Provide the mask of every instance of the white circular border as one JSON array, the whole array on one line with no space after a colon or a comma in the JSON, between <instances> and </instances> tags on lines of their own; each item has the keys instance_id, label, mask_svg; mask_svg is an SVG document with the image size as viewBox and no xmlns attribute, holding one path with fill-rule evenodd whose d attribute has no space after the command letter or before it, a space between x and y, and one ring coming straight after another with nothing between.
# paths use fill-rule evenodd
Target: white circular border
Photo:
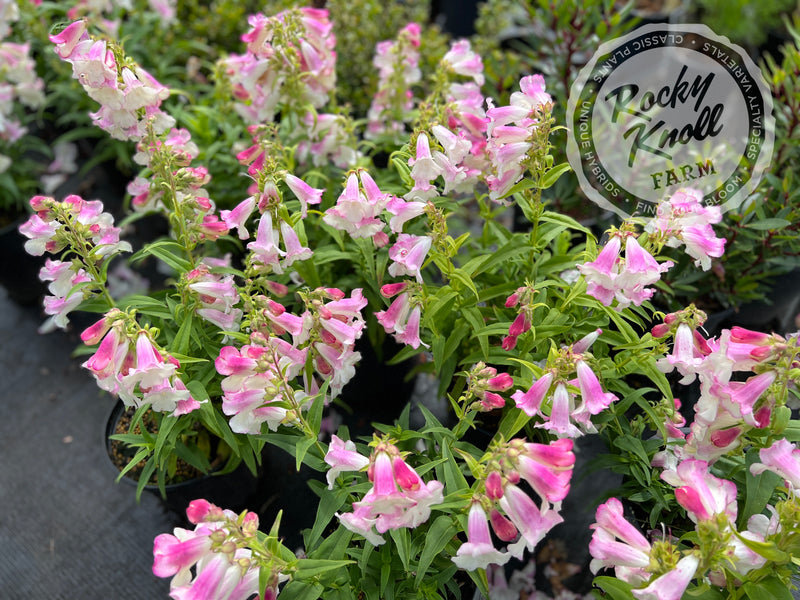
<instances>
[{"instance_id":1,"label":"white circular border","mask_svg":"<svg viewBox=\"0 0 800 600\"><path fill-rule=\"evenodd\" d=\"M631 216L615 205L590 183L583 170L583 163L575 134L575 118L577 103L583 89L591 76L600 57L611 55L620 46L637 37L660 31L671 33L690 32L710 38L738 53L742 58L742 63L755 82L764 102L764 139L759 156L751 170L751 175L747 182L732 196L723 203L719 203L723 213L738 208L754 190L760 182L771 161L774 149L775 125L772 95L761 70L753 61L744 49L733 43L725 36L718 35L705 25L699 24L652 24L635 29L626 35L604 43L597 49L590 60L581 70L571 87L567 105L567 157L571 167L578 177L580 186L589 199L602 208L612 211L624 219Z\"/></svg>"}]
</instances>

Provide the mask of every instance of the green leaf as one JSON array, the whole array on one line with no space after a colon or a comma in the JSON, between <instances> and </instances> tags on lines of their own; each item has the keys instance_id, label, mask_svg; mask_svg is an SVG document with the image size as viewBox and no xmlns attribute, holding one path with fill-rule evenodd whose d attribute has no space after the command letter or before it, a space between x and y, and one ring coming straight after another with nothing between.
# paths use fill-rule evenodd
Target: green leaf
<instances>
[{"instance_id":1,"label":"green leaf","mask_svg":"<svg viewBox=\"0 0 800 600\"><path fill-rule=\"evenodd\" d=\"M498 434L502 435L503 439L509 440L527 424L531 418L524 412L520 409L516 408L511 408L505 412L498 428ZM496 434L495 439L499 438Z\"/></svg>"},{"instance_id":2,"label":"green leaf","mask_svg":"<svg viewBox=\"0 0 800 600\"><path fill-rule=\"evenodd\" d=\"M445 515L440 515L432 524L426 535L425 545L421 554L417 570L415 581L415 587L419 587L426 575L427 571L433 560L444 548L449 541L459 532L454 524L452 517Z\"/></svg>"},{"instance_id":3,"label":"green leaf","mask_svg":"<svg viewBox=\"0 0 800 600\"><path fill-rule=\"evenodd\" d=\"M442 464L442 468L444 475L444 481L446 488L448 494L464 490L469 487L465 477L461 472L453 455L449 444L445 443L441 445L442 451L442 456L445 460Z\"/></svg>"},{"instance_id":4,"label":"green leaf","mask_svg":"<svg viewBox=\"0 0 800 600\"><path fill-rule=\"evenodd\" d=\"M409 530L407 528L391 529L390 534L395 544L396 550L406 572L410 571L409 570L410 546L411 547Z\"/></svg>"},{"instance_id":5,"label":"green leaf","mask_svg":"<svg viewBox=\"0 0 800 600\"><path fill-rule=\"evenodd\" d=\"M540 180L539 189L547 189L553 185L562 175L571 169L569 163L563 163L554 166L548 170Z\"/></svg>"},{"instance_id":6,"label":"green leaf","mask_svg":"<svg viewBox=\"0 0 800 600\"><path fill-rule=\"evenodd\" d=\"M281 600L315 600L321 597L325 587L318 583L309 583L302 581L291 581L281 590L280 594Z\"/></svg>"},{"instance_id":7,"label":"green leaf","mask_svg":"<svg viewBox=\"0 0 800 600\"><path fill-rule=\"evenodd\" d=\"M747 228L761 231L781 229L791 225L791 222L785 219L777 218L766 218L751 222L746 225Z\"/></svg>"},{"instance_id":8,"label":"green leaf","mask_svg":"<svg viewBox=\"0 0 800 600\"><path fill-rule=\"evenodd\" d=\"M312 578L331 570L342 568L350 564L355 564L355 561L345 560L309 559L300 559L297 563L298 569L294 575L294 579L299 580Z\"/></svg>"},{"instance_id":9,"label":"green leaf","mask_svg":"<svg viewBox=\"0 0 800 600\"><path fill-rule=\"evenodd\" d=\"M746 487L746 494L744 508L742 513L739 519L740 527L744 528L748 520L751 516L762 512L765 508L781 479L779 475L771 471L765 471L758 475L753 475L749 469L752 464L760 462L759 452L756 448L751 448L746 455L745 481Z\"/></svg>"},{"instance_id":10,"label":"green leaf","mask_svg":"<svg viewBox=\"0 0 800 600\"><path fill-rule=\"evenodd\" d=\"M615 578L604 576L600 576L594 578L594 585L602 589L608 597L612 598L612 600L632 600L633 596L631 592L633 586Z\"/></svg>"},{"instance_id":11,"label":"green leaf","mask_svg":"<svg viewBox=\"0 0 800 600\"><path fill-rule=\"evenodd\" d=\"M170 240L162 240L148 245L143 248L132 256L130 260L133 262L139 261L149 255L153 255L180 273L188 272L192 267L191 263L179 255L184 253L183 247L179 244Z\"/></svg>"},{"instance_id":12,"label":"green leaf","mask_svg":"<svg viewBox=\"0 0 800 600\"><path fill-rule=\"evenodd\" d=\"M775 576L769 578L760 580L759 582L745 582L743 585L744 590L750 600L792 600L793 596L788 586Z\"/></svg>"},{"instance_id":13,"label":"green leaf","mask_svg":"<svg viewBox=\"0 0 800 600\"><path fill-rule=\"evenodd\" d=\"M172 344L175 352L182 354L188 354L190 345L193 325L193 313L184 314L184 320L177 332Z\"/></svg>"},{"instance_id":14,"label":"green leaf","mask_svg":"<svg viewBox=\"0 0 800 600\"><path fill-rule=\"evenodd\" d=\"M320 498L317 508L316 518L313 526L306 540L306 548L310 551L315 549L318 541L337 511L345 504L350 492L347 488L343 489L335 487L333 490L327 490L325 485L321 482L312 480L308 484Z\"/></svg>"}]
</instances>

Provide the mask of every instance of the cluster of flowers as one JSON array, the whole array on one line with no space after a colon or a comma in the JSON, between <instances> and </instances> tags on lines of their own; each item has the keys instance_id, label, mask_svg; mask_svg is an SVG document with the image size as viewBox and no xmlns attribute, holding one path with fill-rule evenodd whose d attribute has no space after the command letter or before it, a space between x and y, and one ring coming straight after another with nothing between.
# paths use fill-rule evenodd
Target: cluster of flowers
<instances>
[{"instance_id":1,"label":"cluster of flowers","mask_svg":"<svg viewBox=\"0 0 800 600\"><path fill-rule=\"evenodd\" d=\"M26 134L27 130L18 118L16 107L20 105L33 109L40 107L44 101L44 82L36 73L35 62L30 55L30 43L20 44L2 40L11 31L7 27L4 32L0 30L0 141L11 145ZM2 12L9 12L6 23L13 20L16 14L10 7L17 8L13 1L10 5L4 6L0 2L0 24L4 24ZM0 153L0 174L11 166L11 158Z\"/></svg>"},{"instance_id":2,"label":"cluster of flowers","mask_svg":"<svg viewBox=\"0 0 800 600\"><path fill-rule=\"evenodd\" d=\"M178 360L156 346L149 331L140 327L132 317L116 309L112 309L104 317L82 332L81 339L87 345L99 344L95 354L81 365L91 372L99 387L119 397L126 406L139 407L149 403L153 411L169 413L176 416L189 413L199 408L201 403L193 398L178 373L180 364Z\"/></svg>"},{"instance_id":3,"label":"cluster of flowers","mask_svg":"<svg viewBox=\"0 0 800 600\"><path fill-rule=\"evenodd\" d=\"M61 203L50 197L34 196L29 203L35 212L20 226L19 231L29 239L25 243L25 249L30 255L41 256L46 252L56 254L65 249L75 249L77 256L70 262L48 259L40 274L41 280L51 282L48 289L52 295L44 298L45 313L52 316L39 329L43 332L51 331L55 328L67 328L67 314L76 308L86 297L87 287L100 285L99 271L106 262L119 253L131 251L130 243L119 240L120 229L115 227L112 215L103 211L103 204L99 200L87 201L76 195L69 195Z\"/></svg>"},{"instance_id":4,"label":"cluster of flowers","mask_svg":"<svg viewBox=\"0 0 800 600\"><path fill-rule=\"evenodd\" d=\"M389 530L407 527L414 528L427 521L432 507L443 502L443 484L435 480L425 483L413 468L407 464L398 448L388 440L377 440L373 442L374 450L369 458L358 453L352 440L345 442L334 435L324 461L333 468L327 474L329 489L333 488L335 478L343 471L356 471L368 467L368 476L373 485L361 500L353 503L353 513L336 514L342 524L349 530L362 536L375 546L382 545L385 541L381 535Z\"/></svg>"},{"instance_id":5,"label":"cluster of flowers","mask_svg":"<svg viewBox=\"0 0 800 600\"><path fill-rule=\"evenodd\" d=\"M335 84L335 39L326 9L301 8L282 12L269 18L260 13L247 17L251 29L240 37L247 45L247 53L240 55L232 54L222 62L237 100L236 109L248 123L262 123L272 121L276 111L295 103L309 104L317 108L325 104Z\"/></svg>"},{"instance_id":6,"label":"cluster of flowers","mask_svg":"<svg viewBox=\"0 0 800 600\"><path fill-rule=\"evenodd\" d=\"M784 549L789 542L788 533L794 526L783 523L786 512L781 506L767 506L772 515L757 514L750 516L745 531L737 530L737 487L734 481L717 477L710 472L717 460L742 446L745 433L755 428L764 430L777 422L787 398L779 398L777 392L792 382L792 371L800 367L800 346L796 335L786 339L775 334L766 334L737 327L723 331L718 339L706 339L697 331L704 319L703 313L691 308L666 316L665 323L654 326L653 337L675 337L674 349L657 365L665 372L678 369L687 384L699 376L701 396L694 408L695 416L688 435L682 430L686 420L676 411L666 424L668 448L654 455L652 465L663 469L660 477L675 488L675 498L700 531L712 531L711 542L701 534L699 548L682 553L670 540L650 542L622 517L622 507L618 500L613 499L598 508L594 537L590 546L593 573L604 567L615 567L616 576L635 586L650 583L632 592L637 599L679 599L693 577L707 577L716 585L725 586L728 577L740 578L763 566L770 555L756 552L751 541L763 549L773 543ZM751 465L751 472L756 476L769 469L783 477L790 492L788 502L796 502L800 452L787 440L782 439L759 451L762 462ZM736 372L757 372L744 381L730 381L732 374Z\"/></svg>"},{"instance_id":7,"label":"cluster of flowers","mask_svg":"<svg viewBox=\"0 0 800 600\"><path fill-rule=\"evenodd\" d=\"M90 114L95 124L105 130L114 138L122 140L139 140L145 135L147 123L152 122L155 130L160 133L169 129L175 124L175 120L160 109L161 102L169 96L170 91L138 65L123 55L117 46L110 46L104 39L93 39L87 31L87 21L79 20L72 23L57 35L51 35L49 39L56 46L55 50L59 57L72 65L74 78L80 82L89 96L101 105L98 111Z\"/></svg>"},{"instance_id":8,"label":"cluster of flowers","mask_svg":"<svg viewBox=\"0 0 800 600\"><path fill-rule=\"evenodd\" d=\"M180 230L190 248L206 240L212 241L228 233L230 227L216 214L216 205L203 187L210 181L211 176L204 166L191 167L191 162L198 152L197 146L192 141L188 131L181 129L171 129L161 141L148 123L145 128L145 136L137 145L137 153L133 160L145 167L144 175L137 176L126 189L132 195L131 205L137 212L159 212L167 216L174 215L183 222Z\"/></svg>"},{"instance_id":9,"label":"cluster of flowers","mask_svg":"<svg viewBox=\"0 0 800 600\"><path fill-rule=\"evenodd\" d=\"M702 312L691 308L667 315L664 323L654 327L653 336L666 338L671 335L674 339L673 351L658 362L658 367L666 373L676 369L684 376L681 382L690 383L697 376L700 381L700 397L694 408L695 413L689 434L685 435L678 429L671 430L670 437L676 440L685 440L685 444L672 445L665 454L659 455L660 466L671 466L676 461L694 457L711 462L741 446L744 434L755 428L760 429L768 427L779 417L786 399L769 390L774 384L778 390L793 382L792 370L800 366L797 336L786 339L776 334L766 334L737 327L722 332L718 338L705 339L698 330L704 319ZM732 380L734 373L750 373L745 381ZM675 425L680 427L686 424L679 420Z\"/></svg>"},{"instance_id":10,"label":"cluster of flowers","mask_svg":"<svg viewBox=\"0 0 800 600\"><path fill-rule=\"evenodd\" d=\"M588 350L602 332L597 330L587 335L573 345L564 347L548 358L543 374L524 392L520 390L511 395L517 406L529 416L540 416L542 421L536 423L536 427L542 427L560 438L567 437L572 438L581 436L585 433L596 433L597 431L591 420L591 416L599 414L619 398L612 393L603 391L598 378L587 361L591 361L592 357ZM580 403L576 405L576 387L580 396Z\"/></svg>"},{"instance_id":11,"label":"cluster of flowers","mask_svg":"<svg viewBox=\"0 0 800 600\"><path fill-rule=\"evenodd\" d=\"M368 139L374 139L386 135L395 137L405 133L404 123L408 120L414 105L411 87L420 81L422 76L419 67L420 26L415 23L409 23L399 32L397 40L379 42L376 46L373 64L378 72L378 90L374 96L367 114L368 124L364 135Z\"/></svg>"},{"instance_id":12,"label":"cluster of flowers","mask_svg":"<svg viewBox=\"0 0 800 600\"><path fill-rule=\"evenodd\" d=\"M668 246L676 248L683 245L687 254L695 260L694 264L706 271L711 268L711 259L723 256L726 240L716 237L712 225L720 222L722 218L721 207L713 205L704 206L702 191L691 188L686 188L678 191L669 198L658 205L656 217L649 222L645 228L647 232L655 235Z\"/></svg>"},{"instance_id":13,"label":"cluster of flowers","mask_svg":"<svg viewBox=\"0 0 800 600\"><path fill-rule=\"evenodd\" d=\"M246 223L257 209L260 215L255 240L246 245L251 252L248 259L250 266L260 273L283 274L296 262L309 259L313 253L308 247L303 246L289 216L279 184L283 183L300 202L299 219L306 219L309 205L320 204L323 190L313 188L301 179L289 173L285 166L268 157L276 155L272 150L272 143L266 140L259 126L254 126L249 129L253 135L254 144L237 155L237 159L248 168L248 175L253 181L248 191L253 194L230 211L221 211L222 220L232 229L237 229L239 239L246 240L251 237Z\"/></svg>"},{"instance_id":14,"label":"cluster of flowers","mask_svg":"<svg viewBox=\"0 0 800 600\"><path fill-rule=\"evenodd\" d=\"M251 318L251 343L240 348L224 345L215 363L218 372L226 377L222 382L223 397L222 410L233 417L230 422L232 430L238 433L260 433L264 421L274 431L280 423L294 424L298 416L295 411L309 408L307 401L319 393L322 384L327 383L330 398L338 397L346 383L353 377L360 354L354 350L355 342L361 335L365 324L360 311L368 304L360 289L354 290L350 298L336 288L322 288L303 295L308 309L300 316L288 313L280 303L262 296L253 297L251 302L259 308ZM303 390L295 390L289 383L302 372L304 380ZM309 360L316 374L309 379L304 369ZM292 344L278 337L288 332L293 337Z\"/></svg>"},{"instance_id":15,"label":"cluster of flowers","mask_svg":"<svg viewBox=\"0 0 800 600\"><path fill-rule=\"evenodd\" d=\"M520 79L521 91L512 93L509 106L493 107L487 111L487 131L488 141L486 150L491 160L492 172L487 178L491 199L499 200L508 194L514 184L520 179L527 168L523 163L525 157L532 146L531 138L538 124L537 111L552 103L552 98L545 91L545 83L542 75L533 75Z\"/></svg>"},{"instance_id":16,"label":"cluster of flowers","mask_svg":"<svg viewBox=\"0 0 800 600\"><path fill-rule=\"evenodd\" d=\"M467 531L468 541L461 546L452 560L460 567L468 570L485 569L489 564L504 565L512 556L521 559L526 548L531 552L551 528L564 520L559 513L562 500L568 495L575 458L572 440L562 439L547 444L529 443L522 439L515 439L496 446L491 454L484 483L484 493L474 495L469 512ZM505 553L494 548L488 522L499 540L510 543ZM541 507L518 485L523 479L539 497Z\"/></svg>"},{"instance_id":17,"label":"cluster of flowers","mask_svg":"<svg viewBox=\"0 0 800 600\"><path fill-rule=\"evenodd\" d=\"M152 572L159 577L172 577L170 585L170 596L177 599L208 598L231 600L246 600L259 593L259 575L263 569L270 569L265 592L261 600L273 600L277 597L279 584L288 578L281 570L285 565L280 558L272 555L258 543L258 517L255 513L246 511L238 516L230 510L224 510L202 499L191 501L186 511L189 522L196 525L193 530L176 527L172 534L161 534L155 538L153 550L154 560Z\"/></svg>"},{"instance_id":18,"label":"cluster of flowers","mask_svg":"<svg viewBox=\"0 0 800 600\"><path fill-rule=\"evenodd\" d=\"M673 266L672 261L658 262L649 251L641 246L632 231L611 230L609 240L600 252L596 260L577 266L587 283L587 293L609 307L617 299L616 309L621 310L633 304L638 306L653 296L654 290L649 287L657 282L662 274ZM724 253L725 240L716 237L712 225L721 221L721 209L717 206L704 206L702 191L690 188L679 190L670 198L659 204L656 217L649 222L644 229L649 233L648 246L657 249L665 245L676 248L683 245L687 254L695 260L695 265L707 271L711 268L711 258L719 258ZM623 238L625 242L625 258L620 255Z\"/></svg>"}]
</instances>

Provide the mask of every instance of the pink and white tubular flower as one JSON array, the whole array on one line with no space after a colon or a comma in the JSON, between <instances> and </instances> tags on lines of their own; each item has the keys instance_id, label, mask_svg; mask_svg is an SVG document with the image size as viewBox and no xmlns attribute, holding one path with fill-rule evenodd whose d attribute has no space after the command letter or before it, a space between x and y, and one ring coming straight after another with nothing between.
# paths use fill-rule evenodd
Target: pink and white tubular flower
<instances>
[{"instance_id":1,"label":"pink and white tubular flower","mask_svg":"<svg viewBox=\"0 0 800 600\"><path fill-rule=\"evenodd\" d=\"M237 102L234 107L247 122L255 123L272 121L276 110L293 104L300 106L309 103L318 108L324 105L335 85L335 39L326 9L302 8L282 12L272 17L266 17L262 14L250 15L248 21L251 29L240 37L248 45L245 55L230 55L224 62ZM293 42L276 47L272 40L294 39ZM301 82L291 86L285 86L286 81Z\"/></svg>"},{"instance_id":2,"label":"pink and white tubular flower","mask_svg":"<svg viewBox=\"0 0 800 600\"><path fill-rule=\"evenodd\" d=\"M519 474L543 500L542 513L546 511L549 503L560 503L568 494L576 455L572 451L574 442L570 439L559 439L548 444L528 443L523 444L518 455L512 459L515 469Z\"/></svg>"},{"instance_id":3,"label":"pink and white tubular flower","mask_svg":"<svg viewBox=\"0 0 800 600\"><path fill-rule=\"evenodd\" d=\"M429 140L426 132L421 132L417 138L414 157L409 158L408 164L412 167L410 175L414 182L413 188L403 197L407 200L424 202L439 195L438 190L430 183L443 173L443 169L434 159L431 153Z\"/></svg>"},{"instance_id":4,"label":"pink and white tubular flower","mask_svg":"<svg viewBox=\"0 0 800 600\"><path fill-rule=\"evenodd\" d=\"M492 542L486 513L479 502L473 502L469 512L467 533L468 541L460 546L455 556L450 559L460 568L467 570L486 569L490 564L503 565L511 558L510 554L497 550Z\"/></svg>"},{"instance_id":5,"label":"pink and white tubular flower","mask_svg":"<svg viewBox=\"0 0 800 600\"><path fill-rule=\"evenodd\" d=\"M350 471L358 471L363 469L369 465L369 459L358 453L354 442L350 440L344 441L334 434L332 435L330 444L324 460L331 468L326 475L329 490L333 489L335 479L341 472Z\"/></svg>"},{"instance_id":6,"label":"pink and white tubular flower","mask_svg":"<svg viewBox=\"0 0 800 600\"><path fill-rule=\"evenodd\" d=\"M429 519L431 507L443 501L443 484L435 480L425 483L414 470L404 460L395 446L386 442L380 442L376 448L370 460L368 475L374 485L360 501L353 503L354 512L337 516L348 529L365 537L374 545L383 542L383 538L373 532L373 528L382 534L389 530L404 527L415 528Z\"/></svg>"},{"instance_id":7,"label":"pink and white tubular flower","mask_svg":"<svg viewBox=\"0 0 800 600\"><path fill-rule=\"evenodd\" d=\"M313 255L313 251L309 248L302 245L294 228L285 221L281 221L280 227L281 235L284 243L285 251L285 255L282 262L282 267L287 270L294 262L307 260Z\"/></svg>"},{"instance_id":8,"label":"pink and white tubular flower","mask_svg":"<svg viewBox=\"0 0 800 600\"><path fill-rule=\"evenodd\" d=\"M516 558L521 558L526 548L530 551L534 550L536 546L553 527L564 521L557 511L550 510L546 512L542 512L528 495L513 483L507 483L503 489L503 495L498 501L500 506L520 533L520 540L508 546L508 552Z\"/></svg>"},{"instance_id":9,"label":"pink and white tubular flower","mask_svg":"<svg viewBox=\"0 0 800 600\"><path fill-rule=\"evenodd\" d=\"M753 475L758 475L768 470L781 476L790 492L796 496L800 496L800 449L794 444L785 439L781 439L774 442L770 447L759 449L759 455L762 462L752 464L749 469Z\"/></svg>"},{"instance_id":10,"label":"pink and white tubular flower","mask_svg":"<svg viewBox=\"0 0 800 600\"><path fill-rule=\"evenodd\" d=\"M220 216L223 222L225 222L229 229L237 229L239 239L244 240L249 238L249 233L246 227L246 223L249 218L255 209L256 205L256 200L254 196L250 196L239 204L232 210L220 210Z\"/></svg>"},{"instance_id":11,"label":"pink and white tubular flower","mask_svg":"<svg viewBox=\"0 0 800 600\"><path fill-rule=\"evenodd\" d=\"M383 211L389 198L389 194L383 194L366 171L360 170L358 177L355 172L349 174L344 190L337 200L336 206L327 209L322 221L335 228L347 232L352 238L373 237L384 229L384 223L378 218ZM359 178L361 183L359 188Z\"/></svg>"},{"instance_id":12,"label":"pink and white tubular flower","mask_svg":"<svg viewBox=\"0 0 800 600\"><path fill-rule=\"evenodd\" d=\"M397 233L402 233L403 225L408 221L424 213L427 204L423 202L407 201L399 197L391 196L386 205L386 211L393 215L389 221L389 225L392 232Z\"/></svg>"},{"instance_id":13,"label":"pink and white tubular flower","mask_svg":"<svg viewBox=\"0 0 800 600\"><path fill-rule=\"evenodd\" d=\"M469 41L465 40L459 40L451 44L451 47L443 57L442 62L447 63L454 73L464 76L472 78L477 85L483 85L485 79L483 73L483 64L479 55L472 51Z\"/></svg>"},{"instance_id":14,"label":"pink and white tubular flower","mask_svg":"<svg viewBox=\"0 0 800 600\"><path fill-rule=\"evenodd\" d=\"M251 255L253 263L257 264L264 269L271 269L272 273L281 274L284 272L281 260L287 253L279 248L279 239L278 230L274 228L272 218L271 212L268 210L261 215L259 222L255 241L248 243L247 247L252 253Z\"/></svg>"},{"instance_id":15,"label":"pink and white tubular flower","mask_svg":"<svg viewBox=\"0 0 800 600\"><path fill-rule=\"evenodd\" d=\"M525 412L528 416L532 417L541 413L541 407L542 403L547 396L552 384L554 376L551 371L547 371L537 380L532 385L527 392L517 391L511 396L517 407Z\"/></svg>"},{"instance_id":16,"label":"pink and white tubular flower","mask_svg":"<svg viewBox=\"0 0 800 600\"><path fill-rule=\"evenodd\" d=\"M232 346L224 346L215 362L216 372L226 376L221 383L223 394L222 410L225 414L231 416L230 425L233 432L259 434L262 424L266 422L269 428L274 432L287 416L287 409L274 403L289 401L284 396L287 392L285 385L281 385L283 378L290 381L299 375L306 362L307 349L299 350L277 337L271 337L267 346L246 345L239 349Z\"/></svg>"},{"instance_id":17,"label":"pink and white tubular flower","mask_svg":"<svg viewBox=\"0 0 800 600\"><path fill-rule=\"evenodd\" d=\"M687 587L694 577L701 560L692 553L680 559L675 568L657 578L644 588L631 590L635 600L681 600Z\"/></svg>"},{"instance_id":18,"label":"pink and white tubular flower","mask_svg":"<svg viewBox=\"0 0 800 600\"><path fill-rule=\"evenodd\" d=\"M221 329L228 331L238 331L241 318L243 313L241 309L234 307L240 300L239 294L234 282L234 276L213 273L209 270L209 266L204 260L195 270L187 274L188 288L196 294L201 306L197 312L202 318L214 324ZM228 261L223 261L223 266L229 266Z\"/></svg>"},{"instance_id":19,"label":"pink and white tubular flower","mask_svg":"<svg viewBox=\"0 0 800 600\"><path fill-rule=\"evenodd\" d=\"M348 129L345 118L341 115L323 113L314 115L309 113L303 117L302 121L306 128L306 134L307 140L302 140L297 144L296 157L301 164L312 163L316 166L322 166L331 162L341 169L347 169L354 168L362 155L357 149L357 142Z\"/></svg>"},{"instance_id":20,"label":"pink and white tubular flower","mask_svg":"<svg viewBox=\"0 0 800 600\"><path fill-rule=\"evenodd\" d=\"M418 236L400 233L396 242L389 251L389 257L393 262L388 269L389 274L395 277L408 276L414 276L419 284L423 282L420 270L432 245L432 238L428 236Z\"/></svg>"},{"instance_id":21,"label":"pink and white tubular flower","mask_svg":"<svg viewBox=\"0 0 800 600\"><path fill-rule=\"evenodd\" d=\"M123 331L124 327L124 320L112 320L112 316L109 312L104 319L108 319L108 327L103 327L106 331L99 346L93 355L80 366L90 370L100 388L116 394L119 387L119 379L128 354L130 341ZM97 330L93 330L91 339L98 335Z\"/></svg>"},{"instance_id":22,"label":"pink and white tubular flower","mask_svg":"<svg viewBox=\"0 0 800 600\"><path fill-rule=\"evenodd\" d=\"M636 585L645 581L649 576L647 569L650 563L651 546L643 534L625 519L621 502L615 498L611 498L606 502L600 505L596 512L595 523L590 526L593 531L592 539L589 545L589 550L592 557L590 569L593 574L604 568L615 568L617 576L627 582Z\"/></svg>"},{"instance_id":23,"label":"pink and white tubular flower","mask_svg":"<svg viewBox=\"0 0 800 600\"><path fill-rule=\"evenodd\" d=\"M398 342L417 348L421 345L428 346L422 343L419 337L419 328L421 312L419 305L411 303L409 293L405 292L398 296L386 310L375 313L375 317L384 328L387 333L392 334Z\"/></svg>"},{"instance_id":24,"label":"pink and white tubular flower","mask_svg":"<svg viewBox=\"0 0 800 600\"><path fill-rule=\"evenodd\" d=\"M703 206L703 193L691 187L677 191L667 200L659 204L656 217L645 228L650 233L657 233L666 238L666 245L677 248L684 243L686 252L695 260L695 266L700 266L705 272L711 268L711 258L718 258L722 256L726 240L716 237L712 225L720 222L722 218L721 207L713 205Z\"/></svg>"},{"instance_id":25,"label":"pink and white tubular flower","mask_svg":"<svg viewBox=\"0 0 800 600\"><path fill-rule=\"evenodd\" d=\"M237 515L229 510L223 510L203 500L194 500L187 509L189 520L197 525L193 531L175 527L173 534L161 534L154 539L154 553L153 574L159 577L172 577L170 597L180 600L198 600L202 598L224 598L228 600L246 600L259 591L259 567L257 562L252 560L252 551L246 547L235 548L242 540L255 534L258 527L258 516L254 513L247 513L241 526L237 525ZM274 572L275 585L286 577ZM235 549L226 551L232 544Z\"/></svg>"},{"instance_id":26,"label":"pink and white tubular flower","mask_svg":"<svg viewBox=\"0 0 800 600\"><path fill-rule=\"evenodd\" d=\"M79 289L71 293L72 288L81 283L87 283L92 281L85 270L72 262L65 262L48 258L39 273L39 279L44 282L49 281L48 290L52 295L43 297L44 312L51 317L44 321L38 329L39 333L49 333L57 328L66 329L68 323L67 314L77 308L84 299L83 290Z\"/></svg>"},{"instance_id":27,"label":"pink and white tubular flower","mask_svg":"<svg viewBox=\"0 0 800 600\"><path fill-rule=\"evenodd\" d=\"M56 52L64 60L73 65L73 77L80 81L88 95L101 104L99 111L90 114L95 124L108 132L112 137L123 140L138 140L144 135L147 121L153 118L153 125L157 133L164 133L176 123L172 117L161 111L160 105L170 94L169 89L163 86L141 67L136 66L133 70L116 62L113 51L108 48L105 40L94 40L87 34L85 21L76 21L56 36L50 36L50 41L56 44Z\"/></svg>"},{"instance_id":28,"label":"pink and white tubular flower","mask_svg":"<svg viewBox=\"0 0 800 600\"><path fill-rule=\"evenodd\" d=\"M681 323L675 333L673 351L665 357L657 360L656 364L659 370L665 373L669 373L676 368L683 377L679 383L687 385L694 381L698 368L702 365L704 357L697 349L693 329L686 323Z\"/></svg>"},{"instance_id":29,"label":"pink and white tubular flower","mask_svg":"<svg viewBox=\"0 0 800 600\"><path fill-rule=\"evenodd\" d=\"M301 217L306 219L307 213L307 208L309 204L316 205L321 202L322 195L324 190L313 188L301 179L291 174L287 173L284 179L285 183L298 199L301 205Z\"/></svg>"},{"instance_id":30,"label":"pink and white tubular flower","mask_svg":"<svg viewBox=\"0 0 800 600\"><path fill-rule=\"evenodd\" d=\"M695 459L688 459L681 462L674 471L663 471L660 478L677 488L675 492L676 499L681 506L685 508L690 519L695 523L713 518L717 515L726 515L731 523L735 522L738 510L736 500L737 491L736 484L732 481L720 479L710 474L708 462Z\"/></svg>"},{"instance_id":31,"label":"pink and white tubular flower","mask_svg":"<svg viewBox=\"0 0 800 600\"><path fill-rule=\"evenodd\" d=\"M596 375L583 359L578 359L575 363L577 374L578 383L581 395L582 403L582 408L591 415L597 415L619 398L612 393L603 391Z\"/></svg>"},{"instance_id":32,"label":"pink and white tubular flower","mask_svg":"<svg viewBox=\"0 0 800 600\"><path fill-rule=\"evenodd\" d=\"M622 310L632 303L638 306L652 297L654 289L646 287L658 281L663 273L674 265L670 260L660 264L642 248L633 236L627 236L625 247L625 258L623 262L620 256L621 241L619 235L613 235L594 261L577 266L587 283L587 293L608 307L616 297L618 303L615 310Z\"/></svg>"},{"instance_id":33,"label":"pink and white tubular flower","mask_svg":"<svg viewBox=\"0 0 800 600\"><path fill-rule=\"evenodd\" d=\"M382 135L399 135L404 129L403 120L408 120L414 105L411 86L421 80L421 72L418 66L419 62L420 26L415 23L408 23L398 34L397 40L379 42L376 46L373 64L378 70L378 89L371 102L367 115L368 122L364 137L368 139L374 139Z\"/></svg>"}]
</instances>

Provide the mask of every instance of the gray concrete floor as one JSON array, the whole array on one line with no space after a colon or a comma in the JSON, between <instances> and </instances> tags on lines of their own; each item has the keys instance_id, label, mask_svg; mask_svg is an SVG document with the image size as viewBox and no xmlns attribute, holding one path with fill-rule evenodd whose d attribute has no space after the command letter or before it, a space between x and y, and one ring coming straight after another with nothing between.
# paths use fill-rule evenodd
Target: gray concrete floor
<instances>
[{"instance_id":1,"label":"gray concrete floor","mask_svg":"<svg viewBox=\"0 0 800 600\"><path fill-rule=\"evenodd\" d=\"M153 538L160 533L173 531L174 518L162 508L157 498L146 496L137 505L133 488L116 481L104 450L103 429L114 399L101 394L89 375L70 354L77 344L77 333L39 335L40 313L38 307L24 308L12 303L0 286L0 468L0 599L11 600L46 598L53 600L142 600L168 598L169 580L156 578L151 571Z\"/></svg>"}]
</instances>

